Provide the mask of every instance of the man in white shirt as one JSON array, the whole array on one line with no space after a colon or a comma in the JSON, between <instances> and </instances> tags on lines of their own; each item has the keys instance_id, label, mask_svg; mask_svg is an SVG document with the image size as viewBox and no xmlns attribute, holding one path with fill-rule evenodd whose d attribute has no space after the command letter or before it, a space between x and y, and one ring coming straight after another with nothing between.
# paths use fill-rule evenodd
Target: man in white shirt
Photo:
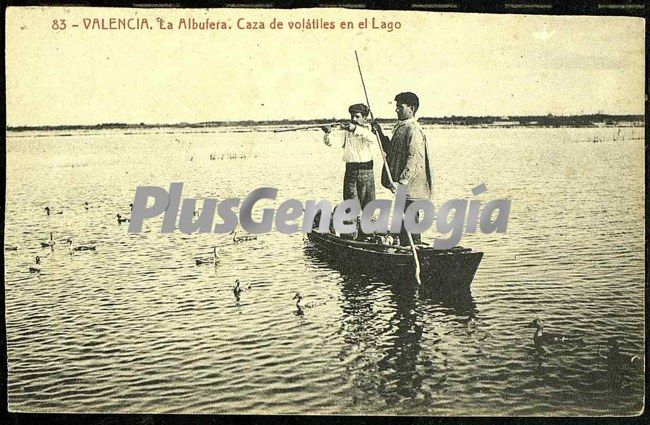
<instances>
[{"instance_id":1,"label":"man in white shirt","mask_svg":"<svg viewBox=\"0 0 650 425\"><path fill-rule=\"evenodd\" d=\"M367 120L369 109L365 104L354 104L349 107L350 122L342 125L343 130L343 146L344 152L343 159L346 165L343 188L343 200L358 199L362 209L370 202L375 199L375 188L373 166L373 148L376 148L377 140ZM323 126L321 130L325 131L324 141L326 145L331 146L331 126Z\"/></svg>"}]
</instances>

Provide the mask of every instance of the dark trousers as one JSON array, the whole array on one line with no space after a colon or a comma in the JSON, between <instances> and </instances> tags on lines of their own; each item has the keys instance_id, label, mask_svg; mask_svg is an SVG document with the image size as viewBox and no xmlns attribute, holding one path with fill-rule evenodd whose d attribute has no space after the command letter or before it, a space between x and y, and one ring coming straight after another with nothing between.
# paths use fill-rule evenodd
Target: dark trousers
<instances>
[{"instance_id":1,"label":"dark trousers","mask_svg":"<svg viewBox=\"0 0 650 425\"><path fill-rule=\"evenodd\" d=\"M410 246L407 233L403 222L402 225L399 236L399 241L401 246ZM421 235L413 233L411 235L415 244L421 243ZM415 201L407 199L405 205L404 211ZM420 221L420 212L416 214L415 220L418 224Z\"/></svg>"},{"instance_id":2,"label":"dark trousers","mask_svg":"<svg viewBox=\"0 0 650 425\"><path fill-rule=\"evenodd\" d=\"M354 199L358 199L362 209L370 202L375 200L375 188L374 175L372 167L372 161L364 163L346 163L346 168L343 185L343 200Z\"/></svg>"}]
</instances>

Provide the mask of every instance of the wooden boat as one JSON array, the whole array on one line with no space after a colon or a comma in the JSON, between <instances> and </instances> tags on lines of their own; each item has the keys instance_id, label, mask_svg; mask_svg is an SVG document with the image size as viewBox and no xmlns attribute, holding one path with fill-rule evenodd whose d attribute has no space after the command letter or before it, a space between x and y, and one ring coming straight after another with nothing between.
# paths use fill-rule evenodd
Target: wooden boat
<instances>
[{"instance_id":1,"label":"wooden boat","mask_svg":"<svg viewBox=\"0 0 650 425\"><path fill-rule=\"evenodd\" d=\"M331 263L353 268L365 273L393 280L415 281L415 266L412 252L407 248L342 238L332 234L313 231L308 234L308 239L316 250L326 255ZM418 245L417 250L421 267L421 284L435 290L442 290L446 292L467 292L482 259L484 253L473 251L469 248L457 247L445 250L436 249L427 245Z\"/></svg>"}]
</instances>

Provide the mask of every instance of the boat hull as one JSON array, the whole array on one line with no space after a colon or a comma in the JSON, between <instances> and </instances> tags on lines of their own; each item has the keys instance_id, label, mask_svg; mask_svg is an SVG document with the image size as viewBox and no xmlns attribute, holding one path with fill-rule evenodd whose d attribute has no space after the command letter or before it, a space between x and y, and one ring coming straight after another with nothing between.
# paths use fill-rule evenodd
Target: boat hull
<instances>
[{"instance_id":1,"label":"boat hull","mask_svg":"<svg viewBox=\"0 0 650 425\"><path fill-rule=\"evenodd\" d=\"M328 261L334 265L351 269L393 281L415 281L415 262L411 252L369 243L359 242L345 239L329 234L310 232L307 237L315 249L326 256ZM459 292L468 292L483 255L481 252L475 252L470 249L458 248L447 250L437 250L430 247L418 247L418 251L421 269L420 277L423 285L432 291Z\"/></svg>"}]
</instances>

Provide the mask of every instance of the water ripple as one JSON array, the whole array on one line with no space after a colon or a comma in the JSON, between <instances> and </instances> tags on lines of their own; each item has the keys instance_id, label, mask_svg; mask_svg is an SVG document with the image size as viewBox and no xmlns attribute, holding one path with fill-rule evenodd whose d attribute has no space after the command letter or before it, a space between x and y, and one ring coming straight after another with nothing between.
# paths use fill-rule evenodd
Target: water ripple
<instances>
[{"instance_id":1,"label":"water ripple","mask_svg":"<svg viewBox=\"0 0 650 425\"><path fill-rule=\"evenodd\" d=\"M127 212L135 186L149 184L167 187L171 181L183 181L185 196L240 197L260 185L280 187L280 198L339 200L343 169L338 151L322 146L319 131L298 133L147 132L124 135L114 131L56 137L42 133L7 139L7 193L5 241L20 248L5 253L9 409L13 411L64 412L408 414L413 415L630 415L643 409L644 371L624 369L612 375L605 358L609 337L617 338L625 355L644 353L644 140L594 144L584 142L596 132L606 141L617 129L426 129L437 153L434 204L469 195L471 188L485 181L489 190L484 200L505 196L513 200L507 234L465 234L462 244L486 252L468 300L449 300L416 293L413 288L337 271L313 254L301 235L267 234L252 242L234 245L230 235L159 233L160 219L148 220L141 234L129 235L114 215ZM579 342L535 349L529 324L536 317L543 318L546 330L561 332ZM97 251L69 254L64 241L70 235L77 241L97 244ZM222 260L217 267L194 265L217 244ZM297 290L314 306L299 314L292 299ZM236 278L251 287L237 300L232 291ZM36 255L43 257L41 274L28 273ZM52 231L56 244L53 251L39 248ZM42 209L48 205L65 213L47 218ZM227 159L210 162L210 153ZM435 238L435 228L424 236Z\"/></svg>"}]
</instances>

